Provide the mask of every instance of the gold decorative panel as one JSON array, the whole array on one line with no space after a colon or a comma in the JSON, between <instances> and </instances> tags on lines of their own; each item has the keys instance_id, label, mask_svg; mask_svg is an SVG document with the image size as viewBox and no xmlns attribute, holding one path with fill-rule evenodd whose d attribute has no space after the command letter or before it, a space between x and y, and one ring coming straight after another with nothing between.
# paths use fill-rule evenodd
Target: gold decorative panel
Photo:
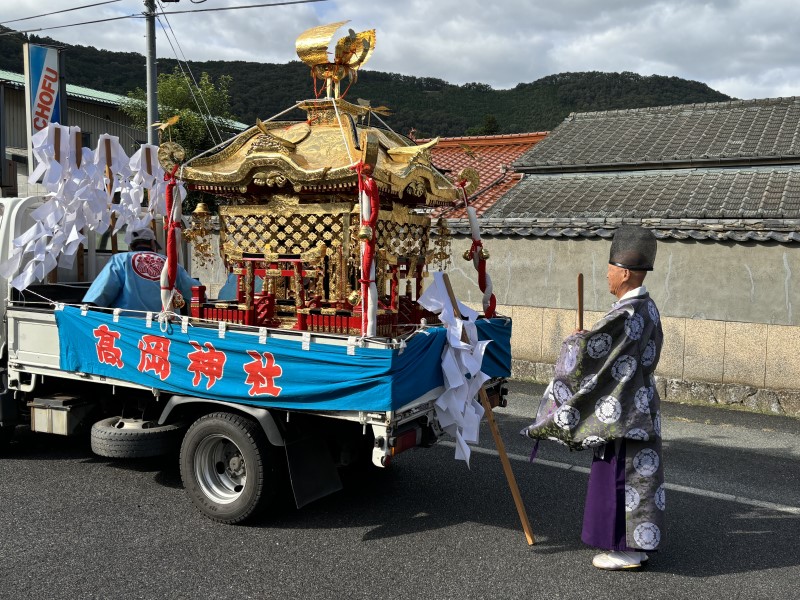
<instances>
[{"instance_id":1,"label":"gold decorative panel","mask_svg":"<svg viewBox=\"0 0 800 600\"><path fill-rule=\"evenodd\" d=\"M358 208L353 204L344 202L323 204L300 204L296 197L278 196L266 205L220 206L220 227L223 249L227 258L235 260L247 255L301 255L323 244L329 248L337 244L347 249L349 237L347 230L348 224L358 222ZM403 205L395 204L393 210L380 210L377 228L377 246L394 257L420 257L428 252L430 220L427 216L411 214Z\"/></svg>"}]
</instances>

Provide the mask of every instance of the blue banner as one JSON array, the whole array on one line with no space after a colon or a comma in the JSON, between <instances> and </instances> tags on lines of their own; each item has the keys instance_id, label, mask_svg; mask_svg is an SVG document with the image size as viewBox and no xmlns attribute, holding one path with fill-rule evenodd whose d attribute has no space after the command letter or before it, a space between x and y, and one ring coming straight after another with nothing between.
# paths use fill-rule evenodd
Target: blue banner
<instances>
[{"instance_id":1,"label":"blue banner","mask_svg":"<svg viewBox=\"0 0 800 600\"><path fill-rule=\"evenodd\" d=\"M145 319L120 316L116 322L112 315L93 310L82 316L80 309L68 306L55 312L59 335L61 369L104 376L175 393L266 407L317 410L382 411L395 410L442 385L441 357L446 339L445 328L431 328L412 337L404 349L356 348L351 356L346 346L312 342L308 350L303 350L301 340L268 338L260 344L258 335L228 330L222 338L217 329L190 325L185 334L178 324L171 324L163 333L155 321L148 329ZM509 376L511 320L494 319L478 322L479 338L492 340L485 353L482 371L493 377Z\"/></svg>"},{"instance_id":2,"label":"blue banner","mask_svg":"<svg viewBox=\"0 0 800 600\"><path fill-rule=\"evenodd\" d=\"M59 49L27 43L27 84L29 91L29 128L32 134L44 129L50 122L64 123L62 112L61 79Z\"/></svg>"}]
</instances>

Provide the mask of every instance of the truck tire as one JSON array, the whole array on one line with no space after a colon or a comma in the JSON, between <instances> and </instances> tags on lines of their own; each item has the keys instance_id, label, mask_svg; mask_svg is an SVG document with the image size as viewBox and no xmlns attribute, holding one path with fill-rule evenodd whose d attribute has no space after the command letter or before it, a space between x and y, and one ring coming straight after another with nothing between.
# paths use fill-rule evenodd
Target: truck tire
<instances>
[{"instance_id":1,"label":"truck tire","mask_svg":"<svg viewBox=\"0 0 800 600\"><path fill-rule=\"evenodd\" d=\"M269 442L260 424L252 418L225 412L218 412L203 416L192 424L183 439L180 455L180 468L183 484L194 505L205 515L217 522L233 524L243 521L276 499L277 493L277 457L275 449Z\"/></svg>"},{"instance_id":2,"label":"truck tire","mask_svg":"<svg viewBox=\"0 0 800 600\"><path fill-rule=\"evenodd\" d=\"M97 455L110 458L144 458L164 455L177 448L183 426L179 424L157 425L151 422L133 419L123 419L119 417L111 417L94 423L91 429L91 449Z\"/></svg>"}]
</instances>

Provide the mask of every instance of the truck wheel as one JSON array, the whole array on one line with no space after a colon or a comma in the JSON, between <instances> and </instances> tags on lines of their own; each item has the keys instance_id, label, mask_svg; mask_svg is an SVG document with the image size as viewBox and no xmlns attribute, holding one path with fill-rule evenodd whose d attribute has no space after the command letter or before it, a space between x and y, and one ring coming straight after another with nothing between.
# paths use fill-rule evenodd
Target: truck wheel
<instances>
[{"instance_id":1,"label":"truck wheel","mask_svg":"<svg viewBox=\"0 0 800 600\"><path fill-rule=\"evenodd\" d=\"M252 419L230 413L220 412L206 415L193 423L183 438L180 455L180 470L184 486L195 506L205 515L218 522L233 524L243 521L274 500L276 496L277 463L274 450L267 439L260 424Z\"/></svg>"},{"instance_id":2,"label":"truck wheel","mask_svg":"<svg viewBox=\"0 0 800 600\"><path fill-rule=\"evenodd\" d=\"M158 425L151 421L144 421L140 419L125 419L118 417L111 417L94 423L91 429L91 448L94 453L100 456L112 458L144 458L164 455L177 448L180 432L184 427L180 424Z\"/></svg>"}]
</instances>

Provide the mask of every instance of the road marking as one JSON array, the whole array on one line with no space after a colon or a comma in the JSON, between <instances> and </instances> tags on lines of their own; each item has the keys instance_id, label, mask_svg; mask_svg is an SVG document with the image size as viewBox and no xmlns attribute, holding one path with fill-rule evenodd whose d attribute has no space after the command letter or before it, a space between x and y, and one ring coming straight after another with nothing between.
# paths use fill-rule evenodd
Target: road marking
<instances>
[{"instance_id":1,"label":"road marking","mask_svg":"<svg viewBox=\"0 0 800 600\"><path fill-rule=\"evenodd\" d=\"M665 483L666 489L679 492L710 498L732 502L748 506L765 509L796 515L800 515L800 507L785 505L738 496L676 484ZM537 458L534 464L546 466L571 471L588 474L591 470L586 467ZM492 449L470 446L472 453L498 456L498 452ZM529 462L529 456L507 453L509 459L525 463ZM442 441L438 444L449 447L455 447L455 442Z\"/></svg>"}]
</instances>

